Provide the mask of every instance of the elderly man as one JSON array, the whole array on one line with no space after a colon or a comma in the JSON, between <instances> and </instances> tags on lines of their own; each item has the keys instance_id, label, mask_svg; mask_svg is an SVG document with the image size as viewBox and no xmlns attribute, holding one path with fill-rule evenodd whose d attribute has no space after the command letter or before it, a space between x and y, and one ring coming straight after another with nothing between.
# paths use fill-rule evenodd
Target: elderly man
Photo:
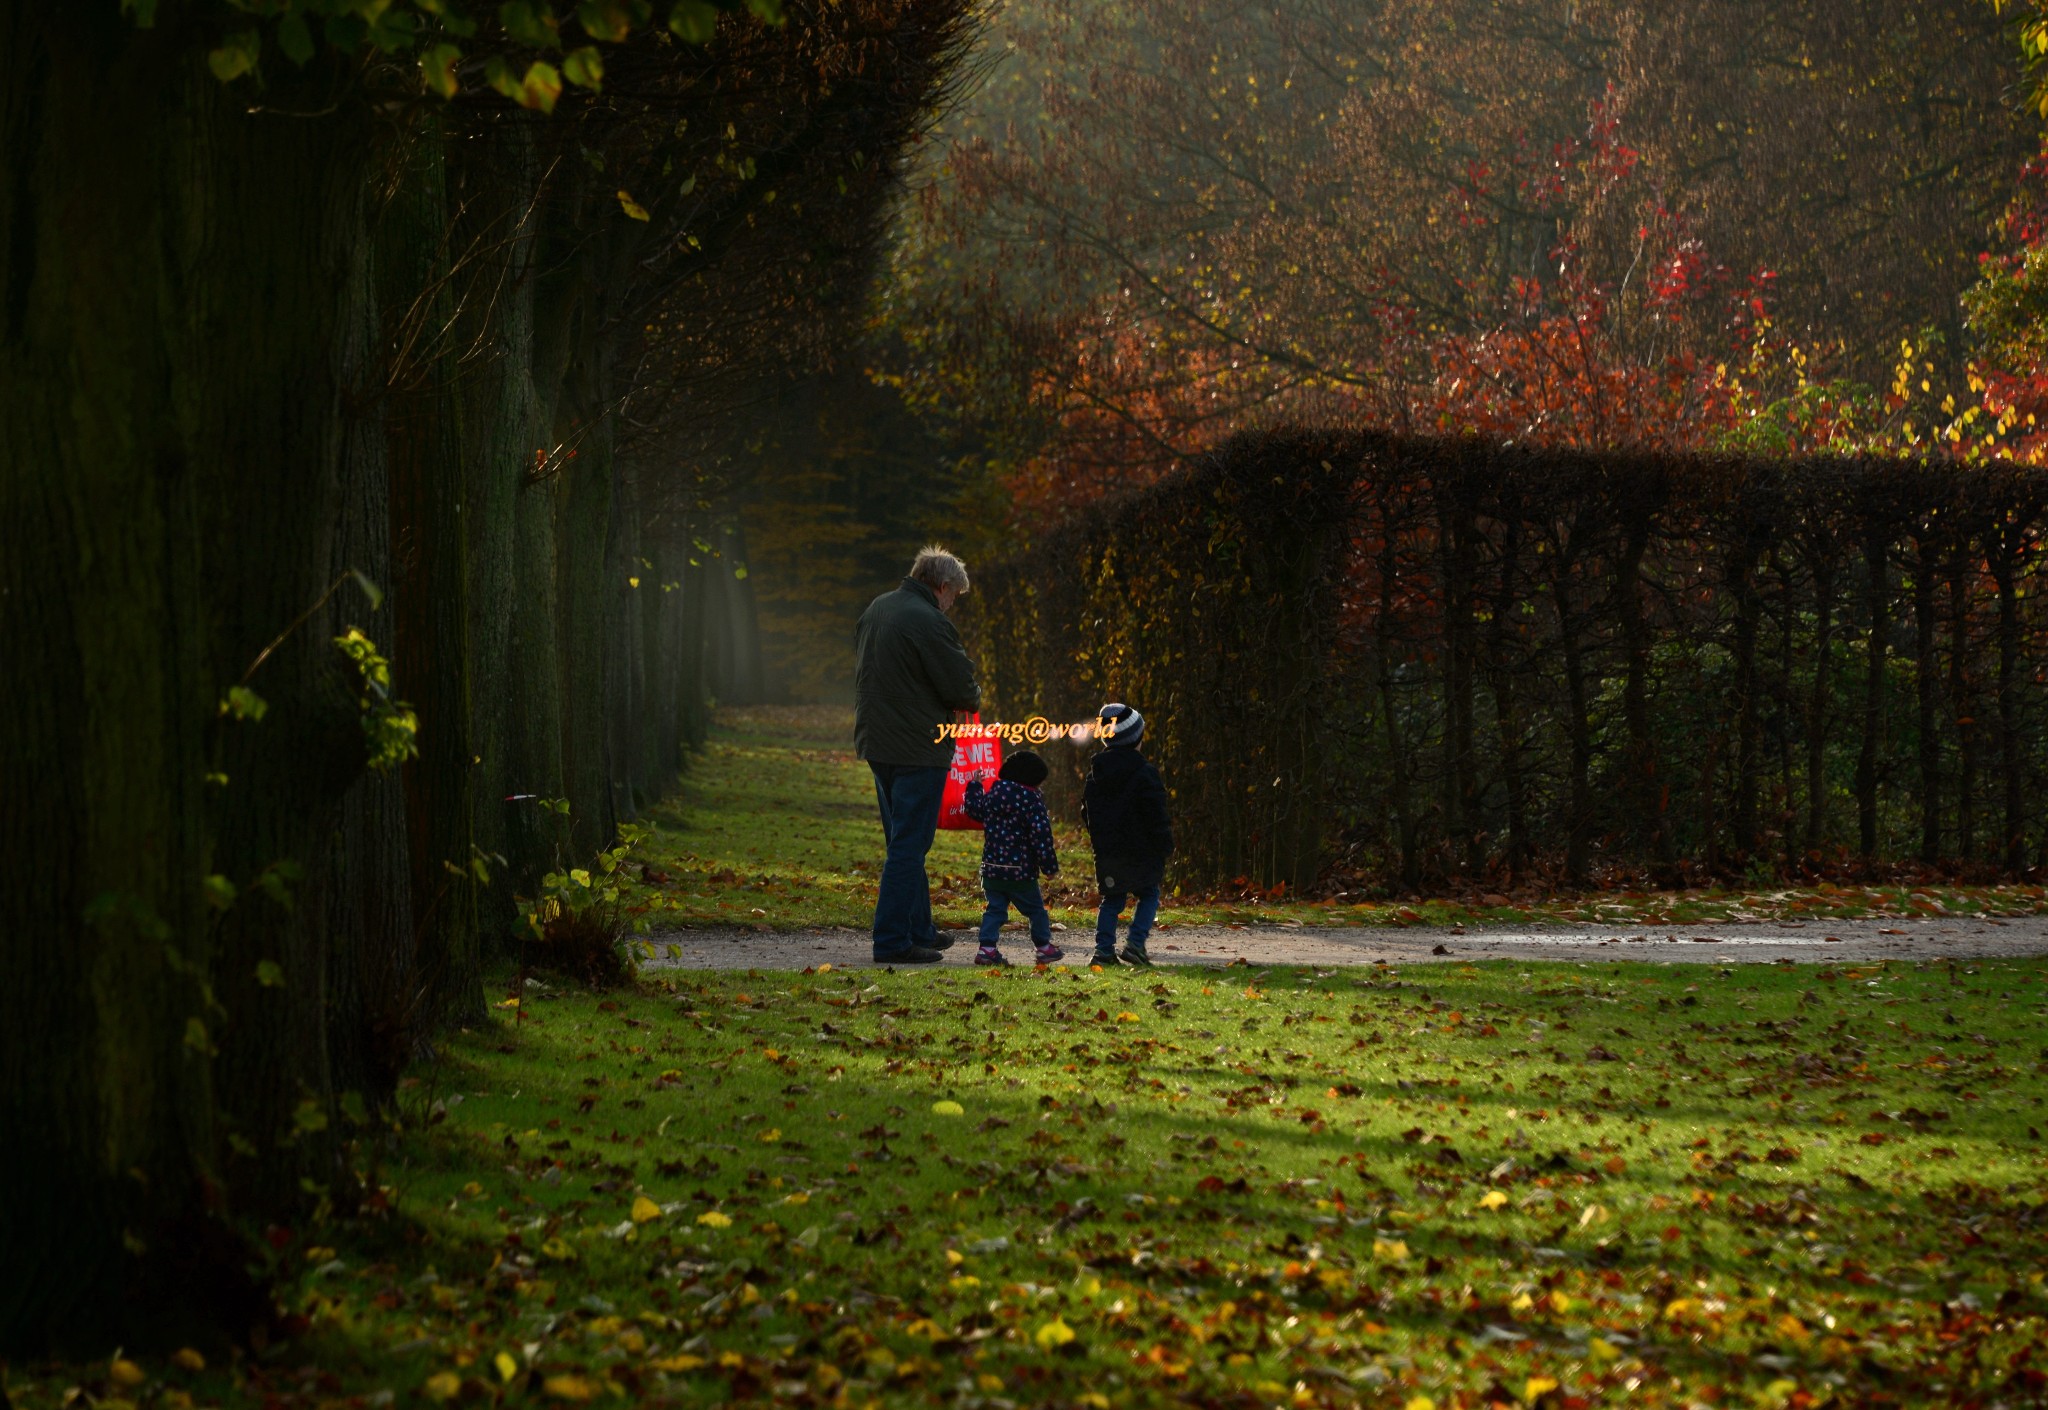
<instances>
[{"instance_id":1,"label":"elderly man","mask_svg":"<svg viewBox=\"0 0 2048 1410\"><path fill-rule=\"evenodd\" d=\"M972 665L947 615L969 584L964 564L940 547L923 548L899 588L876 598L863 613L856 632L855 741L857 754L871 765L887 848L872 930L874 960L898 964L934 963L953 941L939 936L932 918L926 857L933 840L954 743L939 736L956 711L977 710L980 696Z\"/></svg>"}]
</instances>

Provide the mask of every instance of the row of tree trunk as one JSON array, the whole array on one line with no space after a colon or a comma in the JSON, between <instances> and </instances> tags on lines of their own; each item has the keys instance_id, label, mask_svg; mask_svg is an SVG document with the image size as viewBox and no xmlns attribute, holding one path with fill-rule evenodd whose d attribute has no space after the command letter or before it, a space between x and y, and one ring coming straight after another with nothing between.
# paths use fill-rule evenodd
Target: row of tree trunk
<instances>
[{"instance_id":1,"label":"row of tree trunk","mask_svg":"<svg viewBox=\"0 0 2048 1410\"><path fill-rule=\"evenodd\" d=\"M0 944L0 1353L239 1337L267 1314L247 1253L250 1228L296 1226L314 1199L347 1201L361 1176L363 1134L438 1026L483 1013L482 965L540 871L585 857L674 782L715 692L731 700L759 687L743 544L712 483L645 426L686 399L687 379L633 410L675 269L646 272L686 244L620 212L618 162L685 128L670 108L611 96L579 120L424 100L373 63L330 53L254 92L220 85L174 5L142 30L113 1L0 6L0 656L9 683L0 761L0 850L19 881ZM803 239L809 218L757 189L726 194L687 248L697 278L776 217ZM941 44L900 87L906 110L931 97L947 57ZM390 663L387 694L335 642L354 630ZM874 22L957 21L960 5L904 4ZM406 719L416 717L416 757L377 758ZM656 79L685 62L672 46L642 56ZM694 55L683 89L716 72L715 53ZM805 20L796 13L778 43L800 50Z\"/></svg>"}]
</instances>

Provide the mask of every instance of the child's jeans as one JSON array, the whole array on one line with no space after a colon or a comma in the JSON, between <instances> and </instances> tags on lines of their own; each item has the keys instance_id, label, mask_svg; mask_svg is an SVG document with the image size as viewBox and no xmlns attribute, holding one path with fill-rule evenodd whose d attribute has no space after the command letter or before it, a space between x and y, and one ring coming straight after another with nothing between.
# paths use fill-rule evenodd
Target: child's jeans
<instances>
[{"instance_id":1,"label":"child's jeans","mask_svg":"<svg viewBox=\"0 0 2048 1410\"><path fill-rule=\"evenodd\" d=\"M1143 952L1160 904L1160 887L1156 885L1136 891L1103 891L1097 921L1095 944L1098 953L1114 951L1115 946L1117 921L1126 899L1135 896L1136 903L1126 940L1127 946Z\"/></svg>"},{"instance_id":2,"label":"child's jeans","mask_svg":"<svg viewBox=\"0 0 2048 1410\"><path fill-rule=\"evenodd\" d=\"M979 942L982 947L993 948L997 946L1001 928L1007 919L1010 906L1014 904L1019 912L1029 923L1031 938L1036 946L1043 947L1051 942L1051 921L1037 879L983 878L986 907L979 929Z\"/></svg>"}]
</instances>

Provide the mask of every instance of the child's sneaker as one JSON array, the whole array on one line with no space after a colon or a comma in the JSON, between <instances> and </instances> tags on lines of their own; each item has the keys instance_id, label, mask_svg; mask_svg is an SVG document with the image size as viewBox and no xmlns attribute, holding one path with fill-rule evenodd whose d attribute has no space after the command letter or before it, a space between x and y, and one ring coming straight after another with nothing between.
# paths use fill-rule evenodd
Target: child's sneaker
<instances>
[{"instance_id":1,"label":"child's sneaker","mask_svg":"<svg viewBox=\"0 0 2048 1410\"><path fill-rule=\"evenodd\" d=\"M1062 960L1065 952L1055 944L1049 942L1037 948L1036 955L1038 963L1049 964Z\"/></svg>"},{"instance_id":2,"label":"child's sneaker","mask_svg":"<svg viewBox=\"0 0 2048 1410\"><path fill-rule=\"evenodd\" d=\"M1001 953L998 948L987 946L981 946L977 951L974 961L975 965L984 966L1007 967L1011 964Z\"/></svg>"},{"instance_id":3,"label":"child's sneaker","mask_svg":"<svg viewBox=\"0 0 2048 1410\"><path fill-rule=\"evenodd\" d=\"M1153 963L1145 948L1126 944L1119 958L1123 964L1139 967L1152 967Z\"/></svg>"}]
</instances>

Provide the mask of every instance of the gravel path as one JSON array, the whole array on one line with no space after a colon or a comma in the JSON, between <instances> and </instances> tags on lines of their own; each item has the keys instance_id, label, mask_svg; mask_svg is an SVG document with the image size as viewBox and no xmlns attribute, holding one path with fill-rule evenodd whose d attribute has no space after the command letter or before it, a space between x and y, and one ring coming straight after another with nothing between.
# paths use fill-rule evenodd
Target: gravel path
<instances>
[{"instance_id":1,"label":"gravel path","mask_svg":"<svg viewBox=\"0 0 2048 1410\"><path fill-rule=\"evenodd\" d=\"M1541 961L1627 960L1671 963L1860 962L1888 959L1978 959L2048 955L2048 915L1999 919L1949 918L1730 923L1649 927L1403 928L1191 927L1156 930L1149 949L1157 963L1222 966L1241 958L1255 965L1335 966L1482 959ZM849 929L787 932L700 930L662 932L648 937L658 952L647 968L730 969L798 969L830 962L835 968L873 967L867 934ZM1055 937L1068 952L1068 964L1086 964L1092 945L1088 934L1070 930ZM944 958L947 965L971 965L975 949L972 932L961 930ZM1005 932L1004 949L1013 962L1027 962L1031 951L1022 933Z\"/></svg>"}]
</instances>

